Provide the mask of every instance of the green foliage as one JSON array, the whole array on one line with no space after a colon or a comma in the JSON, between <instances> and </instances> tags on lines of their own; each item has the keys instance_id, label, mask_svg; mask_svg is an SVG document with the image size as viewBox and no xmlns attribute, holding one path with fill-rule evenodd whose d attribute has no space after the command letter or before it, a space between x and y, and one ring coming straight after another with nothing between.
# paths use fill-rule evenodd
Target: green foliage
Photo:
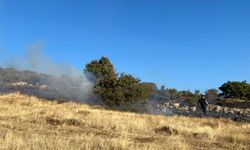
<instances>
[{"instance_id":1,"label":"green foliage","mask_svg":"<svg viewBox=\"0 0 250 150\"><path fill-rule=\"evenodd\" d=\"M226 98L238 99L249 100L250 100L250 84L245 81L240 82L236 81L227 81L229 82L225 83L220 87L218 88L222 91L221 95Z\"/></svg>"},{"instance_id":2,"label":"green foliage","mask_svg":"<svg viewBox=\"0 0 250 150\"><path fill-rule=\"evenodd\" d=\"M97 80L102 78L109 77L107 78L111 77L115 77L117 76L116 74L113 66L109 59L106 57L101 57L101 59L99 60L94 60L87 64L86 65L84 71L85 71L89 72L93 74Z\"/></svg>"},{"instance_id":3,"label":"green foliage","mask_svg":"<svg viewBox=\"0 0 250 150\"><path fill-rule=\"evenodd\" d=\"M177 90L173 88L172 88L168 89L168 90L170 97L170 99L175 100L180 98L180 96Z\"/></svg>"},{"instance_id":4,"label":"green foliage","mask_svg":"<svg viewBox=\"0 0 250 150\"><path fill-rule=\"evenodd\" d=\"M161 86L161 88L159 89L154 90L153 99L154 99L161 102L171 100L175 100L179 99L180 96L179 95L178 91L176 89L172 88L165 88L165 86Z\"/></svg>"},{"instance_id":5,"label":"green foliage","mask_svg":"<svg viewBox=\"0 0 250 150\"><path fill-rule=\"evenodd\" d=\"M152 96L153 92L157 89L157 86L153 83L147 82L142 83L140 84L140 88L143 89L142 92L142 94L144 98L148 98Z\"/></svg>"},{"instance_id":6,"label":"green foliage","mask_svg":"<svg viewBox=\"0 0 250 150\"><path fill-rule=\"evenodd\" d=\"M205 94L208 100L214 100L218 99L218 94L219 96L218 91L217 89L210 89L206 91Z\"/></svg>"},{"instance_id":7,"label":"green foliage","mask_svg":"<svg viewBox=\"0 0 250 150\"><path fill-rule=\"evenodd\" d=\"M113 66L108 58L104 57L103 57L99 60L95 60L86 65L84 71L87 71L91 73L95 76L95 80L94 93L98 95L102 99L105 104L110 105L119 105L123 104L134 103L138 101L145 100L150 96L153 90L153 85L150 83L142 83L139 79L127 74L121 74L119 77L116 73Z\"/></svg>"},{"instance_id":8,"label":"green foliage","mask_svg":"<svg viewBox=\"0 0 250 150\"><path fill-rule=\"evenodd\" d=\"M196 105L199 98L200 98L201 92L198 90L194 90L196 91L192 92L189 90L179 91L173 88L165 88L165 86L161 86L161 88L155 91L153 96L154 100L161 102L172 100L184 100L187 104L192 105Z\"/></svg>"},{"instance_id":9,"label":"green foliage","mask_svg":"<svg viewBox=\"0 0 250 150\"><path fill-rule=\"evenodd\" d=\"M190 105L191 105L195 106L197 103L200 97L201 93L199 90L195 90L193 94L192 92L188 90L186 91L181 91L179 92L180 96L181 99L185 100L185 102L189 104Z\"/></svg>"}]
</instances>

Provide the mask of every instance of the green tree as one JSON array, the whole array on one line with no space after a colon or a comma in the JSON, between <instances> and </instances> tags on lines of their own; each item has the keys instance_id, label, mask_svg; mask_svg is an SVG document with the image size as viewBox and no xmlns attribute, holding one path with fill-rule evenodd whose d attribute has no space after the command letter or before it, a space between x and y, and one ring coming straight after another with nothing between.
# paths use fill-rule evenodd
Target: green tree
<instances>
[{"instance_id":1,"label":"green tree","mask_svg":"<svg viewBox=\"0 0 250 150\"><path fill-rule=\"evenodd\" d=\"M229 82L225 83L218 88L222 91L221 95L226 98L232 98L237 99L250 100L250 84L245 81L240 82L238 81L227 81Z\"/></svg>"},{"instance_id":2,"label":"green tree","mask_svg":"<svg viewBox=\"0 0 250 150\"><path fill-rule=\"evenodd\" d=\"M95 85L93 90L95 94L99 96L103 101L105 104L110 105L119 105L123 104L134 103L141 100L146 100L152 93L153 86L149 86L151 85L145 83L141 83L140 79L136 78L131 75L126 74L122 74L118 76L112 64L108 58L107 57L103 57L99 60L94 60L87 64L85 67L84 71L86 71L92 73L95 77Z\"/></svg>"}]
</instances>

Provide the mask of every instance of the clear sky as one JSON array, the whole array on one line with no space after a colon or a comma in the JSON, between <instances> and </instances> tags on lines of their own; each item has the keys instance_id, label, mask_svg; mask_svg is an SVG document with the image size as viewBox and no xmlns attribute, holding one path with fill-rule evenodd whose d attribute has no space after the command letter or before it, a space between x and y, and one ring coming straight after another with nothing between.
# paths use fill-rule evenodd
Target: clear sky
<instances>
[{"instance_id":1,"label":"clear sky","mask_svg":"<svg viewBox=\"0 0 250 150\"><path fill-rule=\"evenodd\" d=\"M68 63L75 66L81 70L87 62L105 56L109 57L119 73L124 72L132 74L144 81L149 81L157 83L157 85L164 85L182 90L183 89L199 89L203 91L210 88L216 88L228 80L235 80L240 81L245 80L250 81L250 0L0 0L0 64L4 64L9 59L23 54L27 46L33 43L39 42L44 44L44 50L46 55L58 63Z\"/></svg>"}]
</instances>

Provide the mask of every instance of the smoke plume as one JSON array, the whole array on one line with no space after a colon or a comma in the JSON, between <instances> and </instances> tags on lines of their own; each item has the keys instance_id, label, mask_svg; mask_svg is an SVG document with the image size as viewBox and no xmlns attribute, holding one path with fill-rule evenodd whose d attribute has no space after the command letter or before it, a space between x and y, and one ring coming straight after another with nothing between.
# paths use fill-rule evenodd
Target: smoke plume
<instances>
[{"instance_id":1,"label":"smoke plume","mask_svg":"<svg viewBox=\"0 0 250 150\"><path fill-rule=\"evenodd\" d=\"M93 99L92 90L93 84L89 79L90 74L84 73L81 71L70 65L60 64L55 63L50 59L44 55L43 50L43 44L37 43L28 47L23 57L14 58L8 61L5 67L9 67L14 68L18 70L28 70L49 75L49 78L42 78L38 80L44 80L38 82L43 83L47 86L47 91L42 92L38 93L44 97L53 98L67 99L76 100L82 102L86 102L90 103Z\"/></svg>"}]
</instances>

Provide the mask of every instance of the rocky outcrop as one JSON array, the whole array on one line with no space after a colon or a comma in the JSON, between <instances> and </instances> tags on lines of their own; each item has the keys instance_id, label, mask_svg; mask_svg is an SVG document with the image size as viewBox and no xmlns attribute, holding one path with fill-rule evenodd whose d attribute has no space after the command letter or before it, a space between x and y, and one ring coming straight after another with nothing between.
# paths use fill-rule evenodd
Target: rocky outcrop
<instances>
[{"instance_id":1,"label":"rocky outcrop","mask_svg":"<svg viewBox=\"0 0 250 150\"><path fill-rule=\"evenodd\" d=\"M170 101L168 102L157 104L153 106L155 110L158 110L156 112L167 115L177 115L196 116L201 116L202 114L202 112L200 108L193 106L189 106L182 103L179 103L175 101ZM220 117L229 118L235 120L249 121L250 123L250 108L246 109L235 108L223 107L215 104L211 106L213 107L208 107L208 114L206 114L210 117Z\"/></svg>"},{"instance_id":2,"label":"rocky outcrop","mask_svg":"<svg viewBox=\"0 0 250 150\"><path fill-rule=\"evenodd\" d=\"M19 86L24 87L22 86L27 86L29 84L26 82L21 82L23 81L19 82L15 82L10 84L13 86Z\"/></svg>"}]
</instances>

